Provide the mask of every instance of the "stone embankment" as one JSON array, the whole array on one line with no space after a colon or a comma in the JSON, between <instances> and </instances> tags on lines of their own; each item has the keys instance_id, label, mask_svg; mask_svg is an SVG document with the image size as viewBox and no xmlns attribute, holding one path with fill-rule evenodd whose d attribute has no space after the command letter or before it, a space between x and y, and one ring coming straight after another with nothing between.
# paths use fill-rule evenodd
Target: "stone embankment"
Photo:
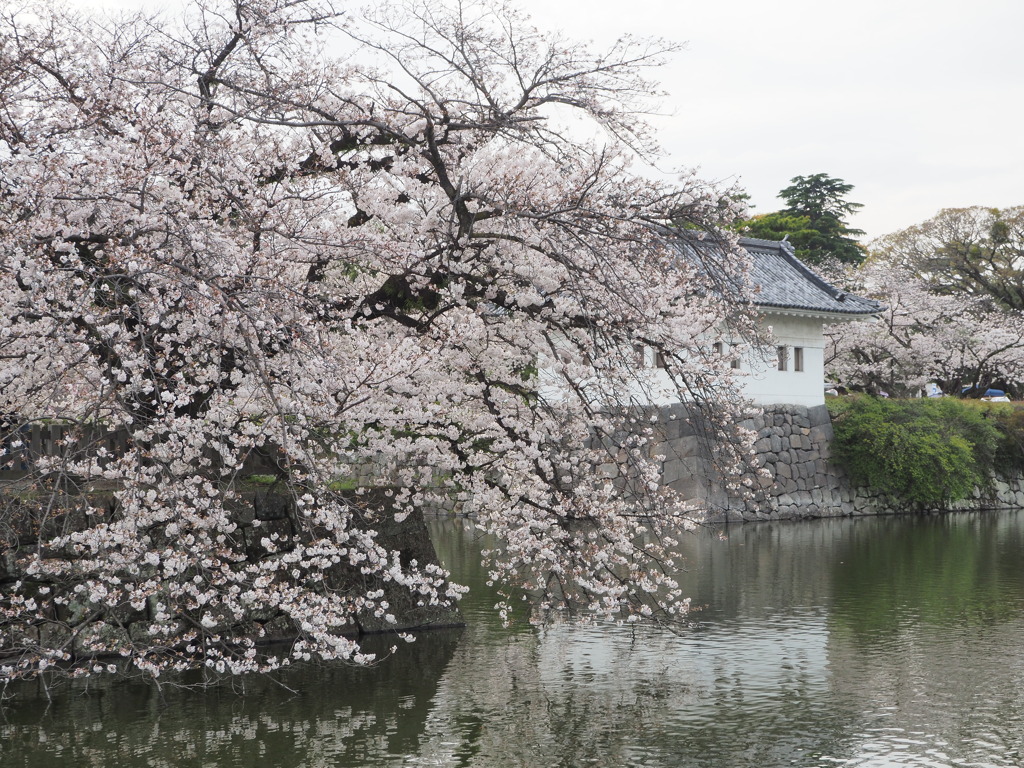
<instances>
[{"instance_id":1,"label":"stone embankment","mask_svg":"<svg viewBox=\"0 0 1024 768\"><path fill-rule=\"evenodd\" d=\"M925 511L866 487L854 486L843 470L832 462L831 446L834 434L826 405L812 407L775 405L765 407L762 415L743 424L756 433L755 449L760 466L765 470L752 499L729 495L714 481L707 450L703 447L698 432L687 422L682 405L663 408L659 422L664 425L658 450L666 456L663 468L663 481L708 510L712 522L729 522L888 514ZM976 489L972 498L950 504L946 509L967 510L1024 507L1024 476L1011 478L994 478L989 487Z\"/></svg>"},{"instance_id":2,"label":"stone embankment","mask_svg":"<svg viewBox=\"0 0 1024 768\"><path fill-rule=\"evenodd\" d=\"M97 647L129 649L162 643L185 625L186 616L160 619L159 595L152 596L145 606L137 609L125 604L115 608L101 607L76 591L77 582L30 574L26 569L31 554L42 548L45 558L73 562L82 557L71 549L51 549L45 544L49 539L98 524L115 521L119 514L113 493L79 495L65 504L53 505L53 496L11 493L12 487L0 488L0 594L23 580L72 597L28 626L15 630L0 620L0 665L35 646L64 648L76 659L93 658ZM465 625L458 605L425 605L417 595L394 580L371 574L344 563L324 570L325 582L340 595L381 591L395 619L394 623L367 609L354 610L339 634L353 636ZM279 558L293 542L301 542L309 527L290 496L265 490L246 491L233 511L240 566ZM377 543L398 555L402 563L440 564L421 513L416 512L399 523L392 515L382 514L375 525ZM227 638L249 636L262 645L297 638L299 622L279 606L262 606L239 619L226 618L216 630ZM279 554L269 552L265 543L270 537L281 543ZM156 550L168 546L166 539L153 544ZM387 497L377 497L376 503L386 507ZM112 655L108 649L98 655Z\"/></svg>"}]
</instances>

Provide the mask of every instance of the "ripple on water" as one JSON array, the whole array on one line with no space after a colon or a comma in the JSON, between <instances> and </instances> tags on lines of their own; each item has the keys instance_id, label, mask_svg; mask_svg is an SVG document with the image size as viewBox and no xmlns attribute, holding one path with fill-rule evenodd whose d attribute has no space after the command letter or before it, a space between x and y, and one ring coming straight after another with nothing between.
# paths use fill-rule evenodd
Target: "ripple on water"
<instances>
[{"instance_id":1,"label":"ripple on water","mask_svg":"<svg viewBox=\"0 0 1024 768\"><path fill-rule=\"evenodd\" d=\"M498 597L484 585L485 572L471 570L480 542L454 526L441 532L474 592L466 605L470 626L466 631L427 633L375 669L298 668L283 676L296 696L273 684L250 684L244 698L225 690L196 693L167 690L165 707L151 689L130 684L95 684L89 697L71 687L47 706L45 696L25 697L0 720L0 766L94 766L248 765L515 768L547 765L663 768L1018 767L1024 750L1024 525L1021 516L950 515L942 518L863 520L742 527L725 542L710 534L688 540L683 587L704 610L694 613L697 625L678 634L652 627L597 625L502 628L488 611Z\"/></svg>"}]
</instances>

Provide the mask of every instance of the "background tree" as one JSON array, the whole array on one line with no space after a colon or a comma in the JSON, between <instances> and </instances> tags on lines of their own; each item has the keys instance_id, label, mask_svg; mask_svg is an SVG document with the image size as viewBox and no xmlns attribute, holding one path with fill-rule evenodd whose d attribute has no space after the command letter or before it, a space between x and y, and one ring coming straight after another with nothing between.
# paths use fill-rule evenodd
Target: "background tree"
<instances>
[{"instance_id":1,"label":"background tree","mask_svg":"<svg viewBox=\"0 0 1024 768\"><path fill-rule=\"evenodd\" d=\"M871 244L872 258L899 265L924 279L932 292L950 295L988 296L1006 309L1024 310L1024 207L1019 206L1005 209L978 207L945 209L923 223L883 237Z\"/></svg>"},{"instance_id":2,"label":"background tree","mask_svg":"<svg viewBox=\"0 0 1024 768\"><path fill-rule=\"evenodd\" d=\"M431 501L456 502L501 543L488 560L494 578L533 589L541 609L563 606L612 615L679 616L687 606L672 578L672 533L689 520L684 501L661 487L649 420L638 420L636 407L657 395L684 398L712 430L727 483L740 481L748 436L735 427L745 412L726 360L708 356L706 337L728 323L739 333L750 326L744 257L716 227L735 214L730 198L691 176L671 186L629 173L636 154L652 151L652 135L636 116L653 90L642 75L671 47L625 39L603 54L540 33L502 3L380 4L365 17L339 14L327 0L226 0L196 7L179 27L138 17L113 26L43 7L3 17L0 47L0 409L16 414L9 449L17 451L19 431L43 420L67 428L60 456L35 461L0 511L10 567L0 578L0 677L27 677L66 661L108 653L149 674L199 667L211 674L273 669L294 659L363 659L351 634L369 621L385 627L397 622L381 583L399 588L413 607L450 603L457 595L439 568L380 542L381 526L401 524ZM255 520L244 480L255 455L271 465L281 514ZM591 117L609 136L599 147L561 131L566 109ZM636 368L633 345L650 346L666 362L664 372ZM285 652L263 653L258 643L289 632L296 638ZM373 466L375 488L358 487L358 467ZM333 61L324 51L341 40L346 58ZM694 249L693 239L707 234L714 247Z\"/></svg>"},{"instance_id":3,"label":"background tree","mask_svg":"<svg viewBox=\"0 0 1024 768\"><path fill-rule=\"evenodd\" d=\"M812 226L819 229L830 226L833 221L844 227L843 219L861 208L862 204L849 202L844 199L855 187L840 179L831 177L823 173L818 173L807 177L799 176L792 178L790 186L780 191L779 196L786 201L788 207L781 212L792 215L808 216ZM857 230L845 229L845 233L861 235L863 231Z\"/></svg>"},{"instance_id":4,"label":"background tree","mask_svg":"<svg viewBox=\"0 0 1024 768\"><path fill-rule=\"evenodd\" d=\"M880 238L871 244L871 257L860 270L849 272L845 278L854 289L867 290L887 307L878 325L836 329L830 335L835 356L829 366L830 373L845 383L897 393L911 392L929 381L937 381L946 393L957 394L964 388L982 392L991 386L1021 397L1024 378L1024 322L1021 310L1024 306L1024 208L996 209L978 207L944 210L922 224Z\"/></svg>"},{"instance_id":5,"label":"background tree","mask_svg":"<svg viewBox=\"0 0 1024 768\"><path fill-rule=\"evenodd\" d=\"M863 205L845 200L854 187L839 179L820 173L805 177L801 176L793 177L791 186L780 191L779 196L786 201L787 207L782 211L755 216L739 225L739 230L748 236L779 241L788 236L799 258L810 264L821 264L831 259L846 263L860 263L865 257L865 252L855 238L865 233L847 226L846 217L855 213Z\"/></svg>"},{"instance_id":6,"label":"background tree","mask_svg":"<svg viewBox=\"0 0 1024 768\"><path fill-rule=\"evenodd\" d=\"M947 394L959 394L964 387L983 392L991 386L1021 396L1020 382L1024 380L1024 318L1018 312L1005 310L989 298L959 294L935 294L926 280L897 265L872 259L858 269L848 269L845 278L833 276L837 283L880 301L885 306L876 322L826 326L826 374L846 386L874 392L883 391L896 396L912 396L933 381Z\"/></svg>"}]
</instances>

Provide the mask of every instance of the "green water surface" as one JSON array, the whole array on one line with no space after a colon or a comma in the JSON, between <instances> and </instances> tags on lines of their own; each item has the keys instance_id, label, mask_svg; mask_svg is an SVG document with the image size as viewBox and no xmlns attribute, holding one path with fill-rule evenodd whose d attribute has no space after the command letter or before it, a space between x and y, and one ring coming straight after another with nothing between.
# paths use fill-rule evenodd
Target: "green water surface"
<instances>
[{"instance_id":1,"label":"green water surface","mask_svg":"<svg viewBox=\"0 0 1024 768\"><path fill-rule=\"evenodd\" d=\"M772 768L784 766L1020 766L1024 758L1024 512L998 512L749 525L693 535L684 544L688 570L680 578L696 607L694 626L679 635L656 627L550 625L501 627L490 608L498 597L484 585L486 574L478 562L479 540L464 521L436 521L431 525L441 558L472 591L464 602L467 629L427 632L376 667L312 666L290 670L277 682L255 679L204 691L165 689L162 700L151 686L131 681L65 685L47 697L39 684L10 686L0 721L0 766L461 766L661 766L676 768Z\"/></svg>"}]
</instances>

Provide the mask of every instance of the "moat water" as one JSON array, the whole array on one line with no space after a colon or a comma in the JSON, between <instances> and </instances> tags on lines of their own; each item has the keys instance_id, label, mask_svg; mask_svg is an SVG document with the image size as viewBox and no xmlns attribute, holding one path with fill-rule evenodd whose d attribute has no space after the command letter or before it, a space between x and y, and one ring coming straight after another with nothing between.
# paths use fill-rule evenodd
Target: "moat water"
<instances>
[{"instance_id":1,"label":"moat water","mask_svg":"<svg viewBox=\"0 0 1024 768\"><path fill-rule=\"evenodd\" d=\"M748 525L693 535L684 544L688 567L681 579L695 606L694 625L680 635L654 627L549 625L538 629L523 621L504 629L490 610L497 597L486 586L475 532L460 520L431 523L441 558L472 591L464 601L466 629L429 632L372 669L332 666L289 670L279 684L262 679L200 692L165 688L163 702L151 686L124 680L60 687L49 701L38 684L16 686L0 716L0 766L332 766L404 766L749 768L863 766L1019 766L1024 764L1024 512L897 517Z\"/></svg>"}]
</instances>

